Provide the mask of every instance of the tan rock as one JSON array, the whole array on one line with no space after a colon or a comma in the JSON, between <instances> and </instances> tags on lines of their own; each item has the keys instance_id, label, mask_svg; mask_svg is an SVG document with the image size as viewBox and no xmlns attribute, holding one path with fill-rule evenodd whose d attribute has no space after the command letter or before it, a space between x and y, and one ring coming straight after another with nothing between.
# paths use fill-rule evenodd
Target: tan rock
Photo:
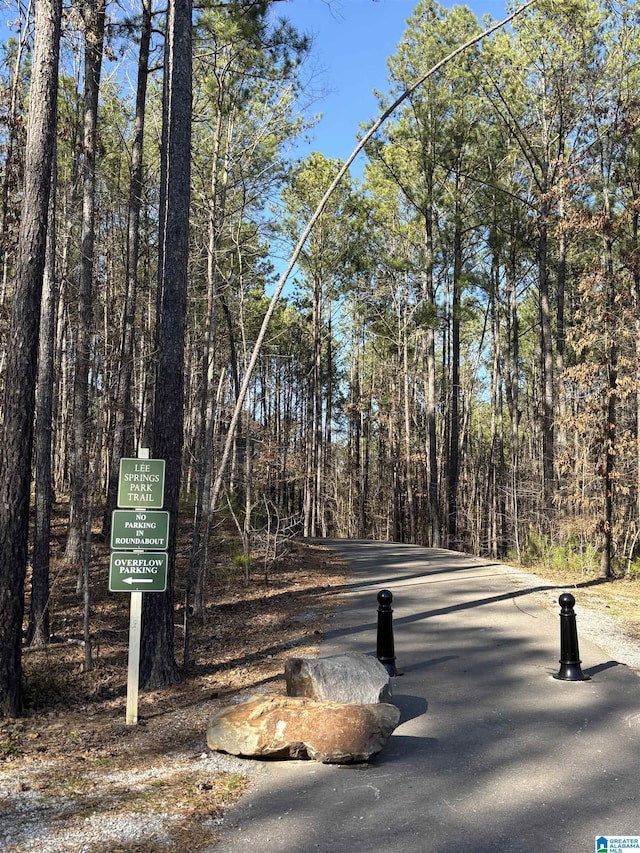
<instances>
[{"instance_id":1,"label":"tan rock","mask_svg":"<svg viewBox=\"0 0 640 853\"><path fill-rule=\"evenodd\" d=\"M348 704L318 701L303 697L292 697L277 695L258 695L238 704L221 709L210 718L207 731L207 742L210 749L246 757L277 758L308 758L325 763L346 763L367 761L380 751L399 722L400 712L395 706L383 703L373 704Z\"/></svg>"}]
</instances>

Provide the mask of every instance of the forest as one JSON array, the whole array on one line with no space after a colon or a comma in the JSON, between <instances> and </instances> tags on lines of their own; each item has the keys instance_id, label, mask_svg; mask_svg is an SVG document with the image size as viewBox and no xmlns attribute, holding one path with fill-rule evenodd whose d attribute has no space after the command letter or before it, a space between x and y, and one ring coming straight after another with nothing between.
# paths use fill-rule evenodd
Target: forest
<instances>
[{"instance_id":1,"label":"forest","mask_svg":"<svg viewBox=\"0 0 640 853\"><path fill-rule=\"evenodd\" d=\"M378 95L381 116L405 92L406 96L365 143L363 176L340 179L303 244L283 296L272 298L292 250L343 164L316 151L300 160L295 142L314 134L307 69L313 58L313 39L291 27L283 0L169 0L167 5L141 0L129 8L104 0L4 2L0 59L0 372L2 419L0 458L0 717L20 714L21 645L48 643L49 547L52 510L62 505L68 518L64 559L77 570L79 602L87 591L87 565L95 537L108 537L117 495L119 461L149 447L152 458L166 459L165 508L171 515L168 592L144 597L142 683L155 687L177 680L173 633L176 521L187 519L190 535L185 602L194 619L206 612L214 533L224 517L236 530L242 564L276 558L280 544L292 536L372 538L422 544L522 562L556 558L606 578L640 576L640 27L640 5L633 0L540 0L512 5L510 23L480 37L495 21L480 20L466 7L419 0L388 63L388 88Z\"/></svg>"}]
</instances>

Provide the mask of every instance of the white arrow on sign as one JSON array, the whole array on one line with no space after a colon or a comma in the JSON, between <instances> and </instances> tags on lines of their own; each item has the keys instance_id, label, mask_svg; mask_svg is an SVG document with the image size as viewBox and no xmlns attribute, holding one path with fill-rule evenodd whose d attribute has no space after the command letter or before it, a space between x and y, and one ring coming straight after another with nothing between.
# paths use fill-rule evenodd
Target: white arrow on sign
<instances>
[{"instance_id":1,"label":"white arrow on sign","mask_svg":"<svg viewBox=\"0 0 640 853\"><path fill-rule=\"evenodd\" d=\"M121 579L123 583L131 584L136 583L153 583L153 578L149 578L126 577L128 578Z\"/></svg>"}]
</instances>

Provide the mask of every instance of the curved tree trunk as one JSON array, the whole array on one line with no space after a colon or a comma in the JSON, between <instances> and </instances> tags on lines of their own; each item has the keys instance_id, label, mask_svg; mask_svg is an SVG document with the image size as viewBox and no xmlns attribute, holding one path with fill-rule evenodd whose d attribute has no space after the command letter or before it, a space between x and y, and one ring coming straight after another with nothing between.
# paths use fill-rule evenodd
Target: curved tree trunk
<instances>
[{"instance_id":1,"label":"curved tree trunk","mask_svg":"<svg viewBox=\"0 0 640 853\"><path fill-rule=\"evenodd\" d=\"M222 489L226 468L230 457L248 388L269 326L284 287L312 230L323 213L329 200L347 173L354 160L392 113L435 73L465 51L513 20L536 2L536 0L528 0L512 12L503 20L494 24L462 44L439 61L398 96L383 112L362 137L352 152L340 168L321 199L299 238L272 295L251 354L232 416L211 494L211 511L215 512ZM436 473L431 472L432 479Z\"/></svg>"}]
</instances>

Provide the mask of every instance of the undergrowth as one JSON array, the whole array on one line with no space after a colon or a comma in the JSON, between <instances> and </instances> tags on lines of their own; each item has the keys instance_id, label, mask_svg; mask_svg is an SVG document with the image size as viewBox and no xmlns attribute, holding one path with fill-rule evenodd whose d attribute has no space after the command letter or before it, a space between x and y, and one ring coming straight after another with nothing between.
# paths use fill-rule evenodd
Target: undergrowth
<instances>
[{"instance_id":1,"label":"undergrowth","mask_svg":"<svg viewBox=\"0 0 640 853\"><path fill-rule=\"evenodd\" d=\"M591 575L599 571L600 554L597 548L590 542L582 541L574 537L569 537L562 543L552 542L548 536L542 535L532 530L529 534L519 556L513 552L509 554L509 559L529 568L541 567L552 572L565 572L578 574L582 576Z\"/></svg>"}]
</instances>

